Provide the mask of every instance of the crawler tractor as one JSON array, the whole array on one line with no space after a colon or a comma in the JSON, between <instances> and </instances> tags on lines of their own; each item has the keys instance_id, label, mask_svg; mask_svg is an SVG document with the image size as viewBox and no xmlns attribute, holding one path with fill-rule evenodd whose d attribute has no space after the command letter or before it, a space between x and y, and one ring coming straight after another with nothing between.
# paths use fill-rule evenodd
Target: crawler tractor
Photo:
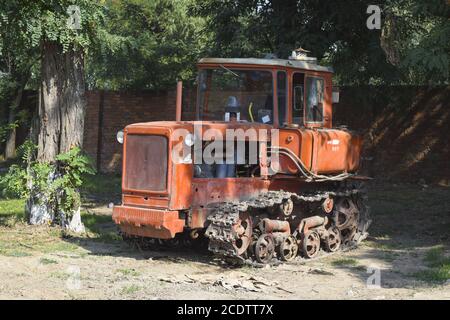
<instances>
[{"instance_id":1,"label":"crawler tractor","mask_svg":"<svg viewBox=\"0 0 450 320\"><path fill-rule=\"evenodd\" d=\"M358 175L362 138L345 127L332 128L332 107L339 94L332 86L332 68L317 65L314 58L293 55L290 59L220 58L204 58L198 62L197 96L195 112L190 112L191 121L184 120L190 114L182 110L182 87L179 82L177 90L176 121L164 121L130 124L117 134L123 147L122 204L114 207L113 218L124 238L143 244L161 243L170 244L186 239L197 241L202 238L208 242L208 249L225 260L250 261L265 264L278 260L289 261L299 256L306 259L356 245L366 237L370 220L362 185L367 178Z\"/></svg>"}]
</instances>

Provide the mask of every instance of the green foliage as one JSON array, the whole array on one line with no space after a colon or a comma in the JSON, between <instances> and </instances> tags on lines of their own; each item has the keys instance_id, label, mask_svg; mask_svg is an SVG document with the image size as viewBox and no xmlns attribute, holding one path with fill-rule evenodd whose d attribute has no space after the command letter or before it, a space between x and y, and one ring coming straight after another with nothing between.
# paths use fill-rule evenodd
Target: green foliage
<instances>
[{"instance_id":1,"label":"green foliage","mask_svg":"<svg viewBox=\"0 0 450 320\"><path fill-rule=\"evenodd\" d=\"M424 281L439 283L442 283L450 279L450 257L446 251L444 246L440 245L434 247L428 251L424 259L428 267L428 269L419 272L415 274L416 277Z\"/></svg>"},{"instance_id":2,"label":"green foliage","mask_svg":"<svg viewBox=\"0 0 450 320\"><path fill-rule=\"evenodd\" d=\"M0 6L0 122L0 142L8 132L22 121L23 117L7 123L7 112L18 88L28 79L28 85L35 88L39 77L39 56L41 44L47 41L59 43L63 50L84 50L86 54L86 81L90 89L148 89L155 90L173 88L177 79L193 82L195 78L195 62L203 56L236 57L261 57L268 53L275 53L281 58L286 58L294 48L302 47L311 51L311 55L318 57L321 63L334 67L339 84L355 85L366 84L399 84L448 83L450 70L450 7L447 0L384 0L377 3L382 9L382 31L366 29L366 7L374 2L369 0L315 1L281 0L238 0L234 1L212 0L101 0L43 0L29 1L12 0L3 2ZM79 29L67 28L68 14L67 9L71 5L80 6L81 24Z\"/></svg>"},{"instance_id":3,"label":"green foliage","mask_svg":"<svg viewBox=\"0 0 450 320\"><path fill-rule=\"evenodd\" d=\"M87 76L88 85L92 88L119 89L148 89L155 90L173 88L177 80L193 80L195 76L195 64L203 52L207 36L202 31L204 27L204 18L190 14L190 9L196 1L192 0L157 0L153 1L139 0L126 0L124 1L106 1L105 6L105 31L108 35L114 33L115 37L111 39L107 36L103 37L96 47L92 47L88 61Z\"/></svg>"},{"instance_id":4,"label":"green foliage","mask_svg":"<svg viewBox=\"0 0 450 320\"><path fill-rule=\"evenodd\" d=\"M342 85L381 84L399 84L448 83L449 77L450 47L450 28L449 15L450 7L447 0L386 0L375 3L382 9L382 30L370 30L366 29L367 7L374 1L362 0L322 1L310 0L300 1L294 0L278 1L241 0L237 1L200 0L193 11L207 19L207 29L211 35L206 46L209 55L232 57L262 56L266 53L275 53L281 58L286 58L294 48L302 47L311 51L311 55L318 57L322 64L334 66L338 83Z\"/></svg>"},{"instance_id":5,"label":"green foliage","mask_svg":"<svg viewBox=\"0 0 450 320\"><path fill-rule=\"evenodd\" d=\"M96 37L102 29L103 17L103 6L101 2L89 0L46 0L28 1L12 0L2 4L1 16L3 23L8 24L10 21L14 21L14 26L15 36L24 39L25 44L31 47L39 47L43 41L47 41L59 43L65 51L73 49L77 50L80 48L86 49L92 44L92 39ZM69 27L68 22L70 18L70 13L68 10L71 5L75 5L79 7L80 11L80 27Z\"/></svg>"},{"instance_id":6,"label":"green foliage","mask_svg":"<svg viewBox=\"0 0 450 320\"><path fill-rule=\"evenodd\" d=\"M37 147L28 141L17 150L22 161L20 165L12 165L6 175L0 178L0 186L4 197L13 197L26 198L33 197L39 202L45 200L47 205L56 212L61 211L68 215L80 206L81 202L79 190L83 183L83 179L85 175L96 174L88 157L82 154L79 148L75 147L66 153L61 154L57 156L57 160L54 164L35 161L33 156Z\"/></svg>"},{"instance_id":7,"label":"green foliage","mask_svg":"<svg viewBox=\"0 0 450 320\"><path fill-rule=\"evenodd\" d=\"M423 81L431 81L439 83L443 83L448 82L450 74L450 6L446 0L432 0L428 1L412 1L407 8L415 21L416 26L413 31L414 38L412 42L409 38L405 39L408 43L405 47L405 57L402 66L409 69L415 77Z\"/></svg>"},{"instance_id":8,"label":"green foliage","mask_svg":"<svg viewBox=\"0 0 450 320\"><path fill-rule=\"evenodd\" d=\"M57 156L57 167L58 177L53 182L54 186L53 187L56 192L60 192L60 196L58 198L58 204L62 211L68 213L75 209L81 205L81 200L79 190L83 183L83 176L95 174L95 170L92 166L88 157L81 154L81 150L76 146L67 152Z\"/></svg>"}]
</instances>

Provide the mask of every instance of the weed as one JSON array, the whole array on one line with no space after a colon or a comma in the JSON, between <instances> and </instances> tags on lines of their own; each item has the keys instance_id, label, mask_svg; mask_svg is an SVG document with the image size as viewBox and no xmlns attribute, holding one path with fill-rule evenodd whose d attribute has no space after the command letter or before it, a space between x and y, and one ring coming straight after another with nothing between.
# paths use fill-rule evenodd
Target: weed
<instances>
[{"instance_id":1,"label":"weed","mask_svg":"<svg viewBox=\"0 0 450 320\"><path fill-rule=\"evenodd\" d=\"M332 265L337 266L356 266L358 265L358 261L354 259L350 258L340 258L342 259L337 259L333 261L332 260Z\"/></svg>"},{"instance_id":2,"label":"weed","mask_svg":"<svg viewBox=\"0 0 450 320\"><path fill-rule=\"evenodd\" d=\"M134 269L119 269L115 271L119 273L120 273L125 276L129 276L136 277L140 275L140 273Z\"/></svg>"},{"instance_id":3,"label":"weed","mask_svg":"<svg viewBox=\"0 0 450 320\"><path fill-rule=\"evenodd\" d=\"M131 286L126 286L122 288L121 293L122 294L126 295L130 295L135 293L139 291L140 289L140 287L136 285L129 285Z\"/></svg>"},{"instance_id":4,"label":"weed","mask_svg":"<svg viewBox=\"0 0 450 320\"><path fill-rule=\"evenodd\" d=\"M414 274L413 275L420 280L433 283L442 283L450 279L450 257L446 255L444 246L440 245L429 250L424 257L424 261L427 265L428 269L420 271Z\"/></svg>"},{"instance_id":5,"label":"weed","mask_svg":"<svg viewBox=\"0 0 450 320\"><path fill-rule=\"evenodd\" d=\"M59 263L55 260L47 258L41 258L40 261L40 263L46 265L53 264L57 264Z\"/></svg>"}]
</instances>

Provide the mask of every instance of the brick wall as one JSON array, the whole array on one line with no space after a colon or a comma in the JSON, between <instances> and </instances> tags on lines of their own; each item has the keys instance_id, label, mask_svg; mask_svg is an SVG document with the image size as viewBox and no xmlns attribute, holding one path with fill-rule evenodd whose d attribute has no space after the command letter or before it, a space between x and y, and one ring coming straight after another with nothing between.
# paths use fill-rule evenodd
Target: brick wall
<instances>
[{"instance_id":1,"label":"brick wall","mask_svg":"<svg viewBox=\"0 0 450 320\"><path fill-rule=\"evenodd\" d=\"M422 181L449 185L449 170L450 148L448 143L450 116L450 86L432 88L407 86L389 87L365 87L341 87L340 103L334 106L333 121L335 126L344 125L361 132L364 136L364 151L363 172L379 179L390 179L400 181ZM122 147L116 140L116 133L130 123L175 119L175 111L176 95L175 91L161 92L149 92L141 91L131 92L87 91L87 112L85 122L84 149L92 158L101 172L120 172ZM195 113L195 90L183 90L183 119L192 120ZM35 109L37 101L35 92L27 92L22 108ZM17 145L21 144L26 136L30 126L19 127Z\"/></svg>"},{"instance_id":2,"label":"brick wall","mask_svg":"<svg viewBox=\"0 0 450 320\"><path fill-rule=\"evenodd\" d=\"M116 140L116 133L127 125L132 123L162 120L175 120L175 110L176 96L174 91L154 93L156 92L121 92L99 91L91 91L87 93L87 107L85 124L84 143L84 148L86 152L94 161L98 169L102 172L107 172L120 171L122 150L122 146Z\"/></svg>"},{"instance_id":3,"label":"brick wall","mask_svg":"<svg viewBox=\"0 0 450 320\"><path fill-rule=\"evenodd\" d=\"M450 86L433 87L417 86L388 86L382 87L367 86L363 87L347 87L341 88L341 102L334 107L334 125L346 125L350 128L358 130L364 137L363 172L380 180L384 180L434 183L446 186L450 185L450 146L448 142L450 133Z\"/></svg>"}]
</instances>

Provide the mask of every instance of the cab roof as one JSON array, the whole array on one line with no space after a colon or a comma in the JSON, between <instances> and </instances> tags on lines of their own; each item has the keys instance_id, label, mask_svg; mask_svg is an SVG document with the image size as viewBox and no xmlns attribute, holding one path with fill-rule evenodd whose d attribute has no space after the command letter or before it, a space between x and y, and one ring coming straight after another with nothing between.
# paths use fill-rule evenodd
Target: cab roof
<instances>
[{"instance_id":1,"label":"cab roof","mask_svg":"<svg viewBox=\"0 0 450 320\"><path fill-rule=\"evenodd\" d=\"M309 62L300 60L272 59L248 58L203 58L199 60L199 67L203 64L221 64L254 65L258 65L277 66L295 68L305 70L309 70L316 71L333 73L334 71L331 67L321 66L314 63Z\"/></svg>"}]
</instances>

